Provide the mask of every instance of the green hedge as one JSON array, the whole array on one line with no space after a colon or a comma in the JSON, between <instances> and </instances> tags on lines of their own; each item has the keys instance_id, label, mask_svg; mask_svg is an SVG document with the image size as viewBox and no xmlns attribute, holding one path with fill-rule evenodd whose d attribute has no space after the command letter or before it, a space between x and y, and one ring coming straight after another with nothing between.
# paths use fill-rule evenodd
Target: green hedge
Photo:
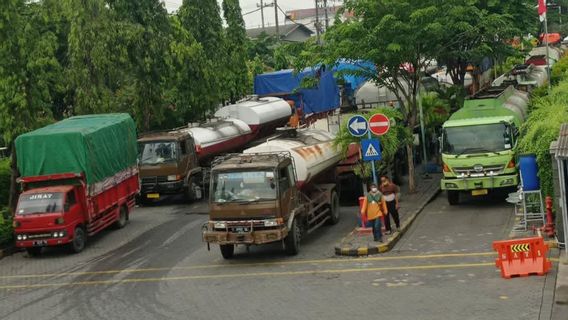
<instances>
[{"instance_id":1,"label":"green hedge","mask_svg":"<svg viewBox=\"0 0 568 320\"><path fill-rule=\"evenodd\" d=\"M9 159L0 160L0 209L8 205L9 194L10 190L10 163Z\"/></svg>"},{"instance_id":2,"label":"green hedge","mask_svg":"<svg viewBox=\"0 0 568 320\"><path fill-rule=\"evenodd\" d=\"M563 80L553 87L550 94L542 97L535 96L531 104L531 112L527 120L521 128L521 138L519 144L519 154L532 153L536 154L539 168L539 176L541 181L541 185L544 195L553 195L552 161L549 149L551 142L557 140L560 128L563 123L568 123L568 76L564 75Z\"/></svg>"},{"instance_id":3,"label":"green hedge","mask_svg":"<svg viewBox=\"0 0 568 320\"><path fill-rule=\"evenodd\" d=\"M2 209L0 209L0 246L1 246L11 241L12 241L13 235L12 221L8 219L4 219L4 217L5 211L4 213Z\"/></svg>"}]
</instances>

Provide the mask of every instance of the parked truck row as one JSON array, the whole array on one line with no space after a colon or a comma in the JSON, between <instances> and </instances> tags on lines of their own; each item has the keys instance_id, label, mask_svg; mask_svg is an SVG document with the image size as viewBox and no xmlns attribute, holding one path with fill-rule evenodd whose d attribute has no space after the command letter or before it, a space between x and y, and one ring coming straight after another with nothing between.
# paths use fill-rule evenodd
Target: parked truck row
<instances>
[{"instance_id":1,"label":"parked truck row","mask_svg":"<svg viewBox=\"0 0 568 320\"><path fill-rule=\"evenodd\" d=\"M486 195L492 190L515 189L519 183L519 177L515 153L520 127L527 117L529 101L529 93L534 89L547 84L547 63L545 46L532 49L524 64L516 66L510 71L496 79L491 86L466 99L463 107L452 115L442 126L441 147L444 177L441 182L441 189L446 190L449 205L459 204L460 194L469 193L474 196ZM549 47L549 53L551 66L558 60L564 49Z\"/></svg>"}]
</instances>

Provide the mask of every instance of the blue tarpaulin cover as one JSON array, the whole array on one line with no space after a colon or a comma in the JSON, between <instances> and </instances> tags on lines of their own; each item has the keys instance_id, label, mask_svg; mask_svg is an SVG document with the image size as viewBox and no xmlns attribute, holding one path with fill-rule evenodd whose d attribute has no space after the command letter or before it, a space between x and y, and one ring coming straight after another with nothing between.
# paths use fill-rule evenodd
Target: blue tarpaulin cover
<instances>
[{"instance_id":1,"label":"blue tarpaulin cover","mask_svg":"<svg viewBox=\"0 0 568 320\"><path fill-rule=\"evenodd\" d=\"M295 101L296 105L303 107L304 114L320 113L334 110L340 106L340 97L338 85L332 71L327 71L322 68L318 69L308 68L296 74L292 69L257 75L254 82L254 92L258 95L272 95L285 96ZM307 76L312 76L319 79L317 87L309 89L301 88L301 80Z\"/></svg>"},{"instance_id":2,"label":"blue tarpaulin cover","mask_svg":"<svg viewBox=\"0 0 568 320\"><path fill-rule=\"evenodd\" d=\"M340 76L343 77L347 85L349 85L353 91L357 91L364 83L368 81L367 77L362 75L358 75L346 74L350 71L354 71L363 70L367 72L376 72L376 67L372 62L366 61L351 61L343 59L337 61L336 65L334 66L333 71L343 73L345 73Z\"/></svg>"}]
</instances>

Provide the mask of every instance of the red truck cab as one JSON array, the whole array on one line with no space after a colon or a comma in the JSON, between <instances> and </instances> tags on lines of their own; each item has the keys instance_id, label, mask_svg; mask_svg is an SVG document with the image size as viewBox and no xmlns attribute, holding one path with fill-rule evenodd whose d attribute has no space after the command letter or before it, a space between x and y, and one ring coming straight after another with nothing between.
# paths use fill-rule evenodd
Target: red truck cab
<instances>
[{"instance_id":1,"label":"red truck cab","mask_svg":"<svg viewBox=\"0 0 568 320\"><path fill-rule=\"evenodd\" d=\"M24 248L32 255L40 254L43 247L68 245L72 251L79 252L84 249L87 238L113 224L118 228L124 227L128 221L129 213L134 207L134 199L138 189L138 175L134 174L110 188L105 190L94 196L89 196L87 188L82 175L72 174L61 174L57 175L19 179L24 191L20 195L14 219L16 246Z\"/></svg>"}]
</instances>

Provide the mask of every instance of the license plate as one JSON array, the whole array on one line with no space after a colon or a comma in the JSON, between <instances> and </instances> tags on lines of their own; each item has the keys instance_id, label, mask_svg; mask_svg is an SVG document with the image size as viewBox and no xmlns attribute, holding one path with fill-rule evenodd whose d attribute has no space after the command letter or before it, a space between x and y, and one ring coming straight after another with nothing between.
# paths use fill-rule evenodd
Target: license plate
<instances>
[{"instance_id":1,"label":"license plate","mask_svg":"<svg viewBox=\"0 0 568 320\"><path fill-rule=\"evenodd\" d=\"M159 199L160 195L157 193L151 193L146 195L148 199Z\"/></svg>"},{"instance_id":2,"label":"license plate","mask_svg":"<svg viewBox=\"0 0 568 320\"><path fill-rule=\"evenodd\" d=\"M33 241L33 246L47 246L47 241L45 240L40 240L36 241Z\"/></svg>"},{"instance_id":3,"label":"license plate","mask_svg":"<svg viewBox=\"0 0 568 320\"><path fill-rule=\"evenodd\" d=\"M247 233L249 232L249 228L245 227L236 227L235 230L235 232L240 233Z\"/></svg>"},{"instance_id":4,"label":"license plate","mask_svg":"<svg viewBox=\"0 0 568 320\"><path fill-rule=\"evenodd\" d=\"M481 189L477 190L472 190L472 196L477 196L486 195L488 194L488 190L486 189Z\"/></svg>"}]
</instances>

